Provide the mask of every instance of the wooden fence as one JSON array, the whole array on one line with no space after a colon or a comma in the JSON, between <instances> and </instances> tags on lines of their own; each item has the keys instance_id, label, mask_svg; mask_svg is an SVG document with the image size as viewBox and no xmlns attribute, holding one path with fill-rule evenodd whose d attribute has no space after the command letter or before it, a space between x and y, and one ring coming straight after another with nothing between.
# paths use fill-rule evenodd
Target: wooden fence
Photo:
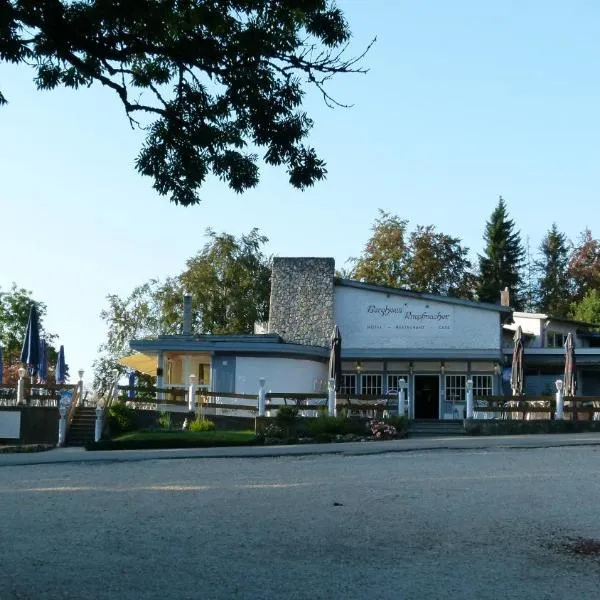
<instances>
[{"instance_id":1,"label":"wooden fence","mask_svg":"<svg viewBox=\"0 0 600 600\"><path fill-rule=\"evenodd\" d=\"M24 394L25 404L29 406L50 407L57 407L62 391L71 391L74 393L78 386L74 384L55 385L37 384L32 385L27 382L24 387ZM17 387L0 385L0 406L17 406Z\"/></svg>"},{"instance_id":2,"label":"wooden fence","mask_svg":"<svg viewBox=\"0 0 600 600\"><path fill-rule=\"evenodd\" d=\"M156 409L160 407L178 406L181 410L188 406L188 390L184 388L165 388L145 387L141 388L122 385L119 389L119 400L128 402L135 406ZM199 408L210 408L234 411L248 411L254 414L258 412L258 394L245 394L229 392L212 392L200 387L197 391L195 405ZM336 408L348 414L381 413L385 410L397 410L398 395L394 394L382 395L359 395L337 394ZM305 393L267 392L266 396L265 411L276 410L284 406L294 406L303 411L312 411L325 410L327 406L327 393Z\"/></svg>"},{"instance_id":3,"label":"wooden fence","mask_svg":"<svg viewBox=\"0 0 600 600\"><path fill-rule=\"evenodd\" d=\"M495 418L521 419L552 419L556 410L556 402L555 397L549 396L488 396L474 399L474 412L500 415ZM581 416L585 419L600 419L600 397L590 397L581 396L577 397L564 397L564 409L565 417L574 420Z\"/></svg>"}]
</instances>

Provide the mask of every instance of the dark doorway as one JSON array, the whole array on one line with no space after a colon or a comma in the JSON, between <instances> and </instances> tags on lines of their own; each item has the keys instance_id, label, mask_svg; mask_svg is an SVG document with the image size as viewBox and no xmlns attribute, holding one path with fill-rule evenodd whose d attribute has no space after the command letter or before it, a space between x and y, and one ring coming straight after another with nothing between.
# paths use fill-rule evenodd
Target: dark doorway
<instances>
[{"instance_id":1,"label":"dark doorway","mask_svg":"<svg viewBox=\"0 0 600 600\"><path fill-rule=\"evenodd\" d=\"M414 387L415 409L414 417L417 419L439 419L439 377L428 375L416 375L414 378L415 382Z\"/></svg>"}]
</instances>

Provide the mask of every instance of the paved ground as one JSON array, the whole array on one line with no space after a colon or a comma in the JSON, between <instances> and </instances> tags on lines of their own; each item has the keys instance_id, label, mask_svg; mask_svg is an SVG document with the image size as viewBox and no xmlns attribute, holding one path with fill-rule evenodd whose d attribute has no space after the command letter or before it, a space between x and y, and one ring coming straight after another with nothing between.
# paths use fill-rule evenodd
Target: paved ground
<instances>
[{"instance_id":1,"label":"paved ground","mask_svg":"<svg viewBox=\"0 0 600 600\"><path fill-rule=\"evenodd\" d=\"M187 458L158 460L150 454L129 454L134 460L109 461L104 458L82 463L83 453L72 449L28 456L62 461L24 465L7 462L25 455L2 456L0 472L0 599L220 599L396 599L599 598L600 556L574 555L568 545L579 538L600 539L600 523L596 507L600 493L600 436L568 436L572 443L589 445L557 446L560 436L531 436L527 438L489 438L456 442L449 440L406 440L412 450L360 455L380 444L363 444L345 454L239 458ZM544 447L545 437L552 437L554 447Z\"/></svg>"}]
</instances>

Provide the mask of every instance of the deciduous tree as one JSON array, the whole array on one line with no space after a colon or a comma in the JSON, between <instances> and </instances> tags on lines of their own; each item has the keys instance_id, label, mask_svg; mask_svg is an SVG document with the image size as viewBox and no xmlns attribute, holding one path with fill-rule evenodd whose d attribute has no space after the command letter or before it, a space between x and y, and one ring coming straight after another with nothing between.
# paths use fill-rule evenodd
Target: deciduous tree
<instances>
[{"instance_id":1,"label":"deciduous tree","mask_svg":"<svg viewBox=\"0 0 600 600\"><path fill-rule=\"evenodd\" d=\"M591 230L586 228L580 235L579 243L574 247L569 258L568 269L568 274L572 281L575 301L581 301L588 291L595 289L600 289L600 242L593 237Z\"/></svg>"},{"instance_id":2,"label":"deciduous tree","mask_svg":"<svg viewBox=\"0 0 600 600\"><path fill-rule=\"evenodd\" d=\"M207 235L209 240L199 253L188 260L185 268L180 274L165 281L152 280L135 288L128 297L122 298L117 295L108 296L108 307L100 314L107 325L107 338L100 348L100 355L95 364L95 389L106 390L120 358L130 353L129 340L182 332L183 314L183 292L192 294L193 328L195 333L222 334L234 334L253 333L254 322L267 320L270 289L271 259L261 250L268 239L255 229L239 237L224 233L218 234L209 229Z\"/></svg>"},{"instance_id":3,"label":"deciduous tree","mask_svg":"<svg viewBox=\"0 0 600 600\"><path fill-rule=\"evenodd\" d=\"M336 103L326 90L327 81L339 74L365 71L359 65L360 58L346 54L351 32L343 14L331 0L13 0L0 1L0 60L34 67L36 87L45 90L63 86L71 88L100 84L116 93L132 126L144 128L148 136L135 164L139 172L154 179L154 188L177 204L188 205L200 202L197 192L211 172L238 193L256 185L259 179L258 151L267 164L286 168L291 185L301 190L326 176L325 164L305 141L314 122L301 108L307 86L317 88L329 105ZM0 104L6 100L0 91Z\"/></svg>"}]
</instances>

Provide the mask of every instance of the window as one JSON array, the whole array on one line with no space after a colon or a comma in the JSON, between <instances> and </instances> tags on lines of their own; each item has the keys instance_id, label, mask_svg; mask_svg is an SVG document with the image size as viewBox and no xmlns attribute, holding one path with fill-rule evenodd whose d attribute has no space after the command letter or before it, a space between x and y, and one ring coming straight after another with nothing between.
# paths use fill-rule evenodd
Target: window
<instances>
[{"instance_id":1,"label":"window","mask_svg":"<svg viewBox=\"0 0 600 600\"><path fill-rule=\"evenodd\" d=\"M340 388L340 394L344 394L355 395L357 390L356 389L357 378L356 374L342 374Z\"/></svg>"},{"instance_id":2,"label":"window","mask_svg":"<svg viewBox=\"0 0 600 600\"><path fill-rule=\"evenodd\" d=\"M382 391L382 375L378 374L363 374L361 377L361 393L365 395L381 395Z\"/></svg>"},{"instance_id":3,"label":"window","mask_svg":"<svg viewBox=\"0 0 600 600\"><path fill-rule=\"evenodd\" d=\"M560 348L564 346L566 336L562 333L550 331L547 334L547 347L552 348Z\"/></svg>"},{"instance_id":4,"label":"window","mask_svg":"<svg viewBox=\"0 0 600 600\"><path fill-rule=\"evenodd\" d=\"M400 388L399 383L400 379L404 379L405 383L408 383L408 375L396 374L387 374L387 394L395 393L399 392Z\"/></svg>"},{"instance_id":5,"label":"window","mask_svg":"<svg viewBox=\"0 0 600 600\"><path fill-rule=\"evenodd\" d=\"M475 375L472 377L473 385L473 394L474 398L488 396L492 395L493 391L493 380L491 375Z\"/></svg>"},{"instance_id":6,"label":"window","mask_svg":"<svg viewBox=\"0 0 600 600\"><path fill-rule=\"evenodd\" d=\"M445 379L445 393L446 401L455 402L465 401L466 397L466 375L447 375Z\"/></svg>"}]
</instances>

